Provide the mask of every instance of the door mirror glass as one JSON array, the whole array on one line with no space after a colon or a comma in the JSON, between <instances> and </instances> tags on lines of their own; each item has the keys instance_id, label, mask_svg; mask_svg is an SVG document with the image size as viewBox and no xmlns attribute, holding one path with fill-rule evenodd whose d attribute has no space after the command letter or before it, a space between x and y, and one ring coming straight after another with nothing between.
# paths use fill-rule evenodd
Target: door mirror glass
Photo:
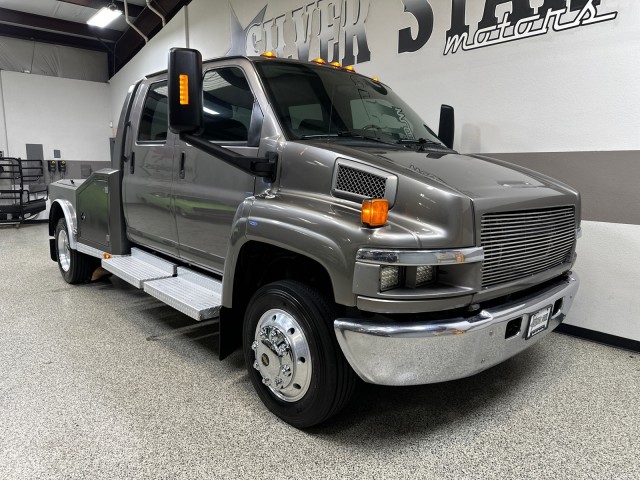
<instances>
[{"instance_id":1,"label":"door mirror glass","mask_svg":"<svg viewBox=\"0 0 640 480\"><path fill-rule=\"evenodd\" d=\"M169 54L168 100L169 112L169 127L173 133L191 133L196 134L201 131L203 123L202 78L202 58L200 52L192 49L178 48L172 48Z\"/></svg>"}]
</instances>

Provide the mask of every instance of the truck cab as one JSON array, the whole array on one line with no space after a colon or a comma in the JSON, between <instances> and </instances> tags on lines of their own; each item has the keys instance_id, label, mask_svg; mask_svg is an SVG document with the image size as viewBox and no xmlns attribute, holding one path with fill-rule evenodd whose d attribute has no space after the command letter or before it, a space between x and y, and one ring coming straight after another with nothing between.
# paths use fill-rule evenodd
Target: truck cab
<instances>
[{"instance_id":1,"label":"truck cab","mask_svg":"<svg viewBox=\"0 0 640 480\"><path fill-rule=\"evenodd\" d=\"M84 282L98 265L197 320L220 318L220 357L240 346L244 352L250 379L264 404L284 421L303 429L331 418L349 401L357 379L384 385L428 384L469 376L497 364L538 342L564 320L580 284L572 269L579 232L580 198L575 190L544 175L491 158L462 155L453 150L453 110L443 105L438 135L386 84L336 64L279 59L270 54L258 57L228 57L203 63L198 51L173 48L167 71L148 76L130 88L122 110L112 168L97 172L84 183L59 182L50 189L54 199L50 217L51 255L68 283Z\"/></svg>"}]
</instances>

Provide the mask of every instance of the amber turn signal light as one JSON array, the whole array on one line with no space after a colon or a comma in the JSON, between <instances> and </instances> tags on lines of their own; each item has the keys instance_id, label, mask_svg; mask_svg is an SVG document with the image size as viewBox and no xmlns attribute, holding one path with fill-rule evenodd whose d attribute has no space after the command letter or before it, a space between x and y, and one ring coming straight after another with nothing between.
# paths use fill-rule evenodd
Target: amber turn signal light
<instances>
[{"instance_id":1,"label":"amber turn signal light","mask_svg":"<svg viewBox=\"0 0 640 480\"><path fill-rule=\"evenodd\" d=\"M188 75L181 74L179 77L179 101L180 105L189 105L189 92L188 94L189 82Z\"/></svg>"},{"instance_id":2,"label":"amber turn signal light","mask_svg":"<svg viewBox=\"0 0 640 480\"><path fill-rule=\"evenodd\" d=\"M361 219L362 224L368 227L378 227L386 225L388 214L388 199L369 199L362 202Z\"/></svg>"}]
</instances>

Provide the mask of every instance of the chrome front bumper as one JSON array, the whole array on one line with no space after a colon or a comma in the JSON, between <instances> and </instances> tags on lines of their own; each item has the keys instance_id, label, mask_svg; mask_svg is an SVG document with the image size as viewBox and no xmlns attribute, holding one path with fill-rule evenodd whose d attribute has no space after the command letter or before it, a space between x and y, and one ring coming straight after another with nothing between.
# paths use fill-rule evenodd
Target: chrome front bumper
<instances>
[{"instance_id":1,"label":"chrome front bumper","mask_svg":"<svg viewBox=\"0 0 640 480\"><path fill-rule=\"evenodd\" d=\"M375 384L396 386L426 384L452 380L473 375L504 361L531 346L552 331L563 321L571 306L579 285L579 278L572 271L566 278L525 298L484 310L472 318L454 318L447 320L406 323L375 323L357 319L338 319L333 323L340 347L351 366L364 381ZM552 317L546 330L526 340L526 333L531 314L555 303L562 298L562 307ZM509 338L505 338L507 326L510 320L522 318L520 332Z\"/></svg>"}]
</instances>

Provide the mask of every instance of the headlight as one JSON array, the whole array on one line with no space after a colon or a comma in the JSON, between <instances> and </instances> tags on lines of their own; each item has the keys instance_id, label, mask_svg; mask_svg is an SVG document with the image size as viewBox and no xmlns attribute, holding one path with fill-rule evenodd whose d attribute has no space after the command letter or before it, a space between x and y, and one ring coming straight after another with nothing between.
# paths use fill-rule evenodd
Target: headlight
<instances>
[{"instance_id":1,"label":"headlight","mask_svg":"<svg viewBox=\"0 0 640 480\"><path fill-rule=\"evenodd\" d=\"M430 265L425 266L421 266L417 267L416 272L416 287L430 282L434 279L434 267Z\"/></svg>"},{"instance_id":2,"label":"headlight","mask_svg":"<svg viewBox=\"0 0 640 480\"><path fill-rule=\"evenodd\" d=\"M410 288L416 288L433 282L435 278L435 266L429 265L423 265L425 266L411 267L407 267L406 279L405 285Z\"/></svg>"},{"instance_id":3,"label":"headlight","mask_svg":"<svg viewBox=\"0 0 640 480\"><path fill-rule=\"evenodd\" d=\"M393 266L385 266L380 268L380 291L384 291L398 287L400 283L401 279L401 267Z\"/></svg>"},{"instance_id":4,"label":"headlight","mask_svg":"<svg viewBox=\"0 0 640 480\"><path fill-rule=\"evenodd\" d=\"M400 287L405 287L414 289L435 282L436 276L436 267L431 265L412 267L388 266L382 266L380 269L380 290L381 292Z\"/></svg>"}]
</instances>

